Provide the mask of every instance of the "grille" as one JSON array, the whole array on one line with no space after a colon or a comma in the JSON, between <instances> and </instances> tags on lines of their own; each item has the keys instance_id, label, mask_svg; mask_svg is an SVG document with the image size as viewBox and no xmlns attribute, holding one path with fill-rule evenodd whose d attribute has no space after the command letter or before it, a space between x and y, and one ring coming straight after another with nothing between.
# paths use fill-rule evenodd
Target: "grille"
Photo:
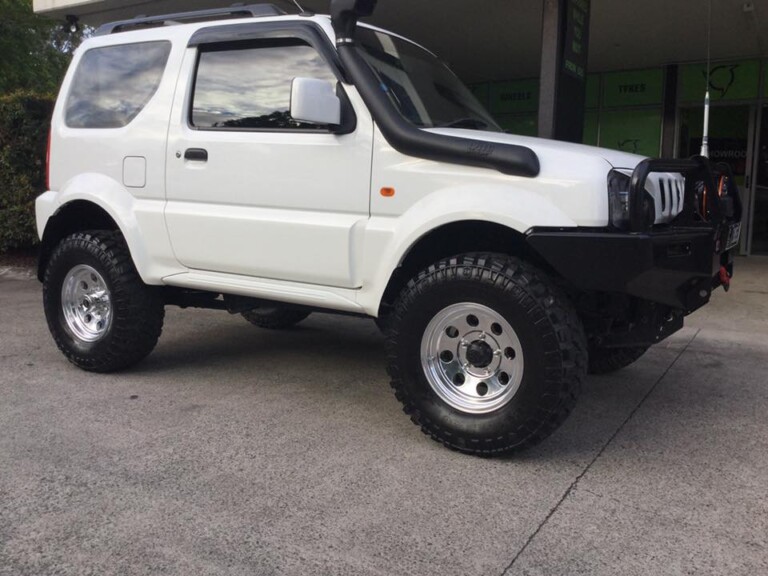
<instances>
[{"instance_id":1,"label":"grille","mask_svg":"<svg viewBox=\"0 0 768 576\"><path fill-rule=\"evenodd\" d=\"M679 174L660 173L652 175L648 180L646 184L646 189L654 199L656 214L655 223L668 223L682 212L684 204L685 180L683 176Z\"/></svg>"}]
</instances>

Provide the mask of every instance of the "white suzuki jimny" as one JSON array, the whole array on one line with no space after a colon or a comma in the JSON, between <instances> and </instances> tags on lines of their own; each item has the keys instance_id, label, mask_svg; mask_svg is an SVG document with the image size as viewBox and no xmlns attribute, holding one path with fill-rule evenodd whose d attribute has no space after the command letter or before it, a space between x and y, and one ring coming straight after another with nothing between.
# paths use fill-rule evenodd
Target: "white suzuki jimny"
<instances>
[{"instance_id":1,"label":"white suzuki jimny","mask_svg":"<svg viewBox=\"0 0 768 576\"><path fill-rule=\"evenodd\" d=\"M707 303L714 288L729 283L742 210L729 170L700 157L687 160L653 160L598 148L506 134L451 71L429 51L398 35L357 23L372 13L376 0L332 0L331 16L287 15L270 4L142 18L105 25L79 48L63 84L53 117L49 153L49 190L36 200L37 222L42 242L39 270L48 325L57 345L71 362L87 371L108 372L132 366L151 352L161 333L165 305L225 309L264 329L294 326L315 310L373 317L386 335L388 370L395 393L414 422L438 442L467 453L490 455L517 451L548 437L572 411L585 373L614 371L633 362L649 347L682 327L683 317Z\"/></svg>"}]
</instances>

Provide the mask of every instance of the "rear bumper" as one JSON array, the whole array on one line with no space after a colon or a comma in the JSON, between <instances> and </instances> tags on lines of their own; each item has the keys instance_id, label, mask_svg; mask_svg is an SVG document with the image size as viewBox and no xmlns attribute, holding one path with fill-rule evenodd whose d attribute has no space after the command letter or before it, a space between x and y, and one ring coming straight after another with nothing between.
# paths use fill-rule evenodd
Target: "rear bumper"
<instances>
[{"instance_id":1,"label":"rear bumper","mask_svg":"<svg viewBox=\"0 0 768 576\"><path fill-rule=\"evenodd\" d=\"M532 229L526 237L532 249L548 262L558 273L575 287L582 290L623 293L645 300L662 304L689 313L707 303L714 288L721 284L720 269L723 265L732 274L732 250L718 253L718 230L711 226L687 228L669 228L665 230L631 233L602 229L582 229L572 230Z\"/></svg>"}]
</instances>

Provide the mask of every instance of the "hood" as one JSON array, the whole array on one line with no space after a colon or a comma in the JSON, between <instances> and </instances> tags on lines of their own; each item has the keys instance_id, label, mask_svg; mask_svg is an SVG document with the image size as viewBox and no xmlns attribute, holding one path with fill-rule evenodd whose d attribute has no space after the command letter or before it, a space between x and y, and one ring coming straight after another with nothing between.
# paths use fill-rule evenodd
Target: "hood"
<instances>
[{"instance_id":1,"label":"hood","mask_svg":"<svg viewBox=\"0 0 768 576\"><path fill-rule=\"evenodd\" d=\"M614 168L634 169L646 157L634 154L586 145L534 137L525 136L495 132L454 128L433 128L426 130L433 133L499 143L511 144L528 147L539 155L550 157L554 155L561 154L580 156L598 157L603 159Z\"/></svg>"}]
</instances>

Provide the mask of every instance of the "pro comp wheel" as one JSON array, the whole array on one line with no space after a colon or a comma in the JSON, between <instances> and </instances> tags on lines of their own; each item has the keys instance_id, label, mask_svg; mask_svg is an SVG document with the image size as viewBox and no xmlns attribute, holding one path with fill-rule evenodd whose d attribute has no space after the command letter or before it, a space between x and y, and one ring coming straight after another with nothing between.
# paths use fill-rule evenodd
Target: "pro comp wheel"
<instances>
[{"instance_id":1,"label":"pro comp wheel","mask_svg":"<svg viewBox=\"0 0 768 576\"><path fill-rule=\"evenodd\" d=\"M311 313L310 311L283 306L277 304L273 305L264 306L240 313L247 321L256 326L267 329L283 329L291 327L306 319Z\"/></svg>"},{"instance_id":2,"label":"pro comp wheel","mask_svg":"<svg viewBox=\"0 0 768 576\"><path fill-rule=\"evenodd\" d=\"M53 252L46 266L43 288L44 308L49 329L58 347L71 362L82 369L98 372L108 372L125 368L138 362L152 351L161 333L164 316L163 298L158 289L144 284L136 271L121 235L111 231L93 231L74 234L64 239Z\"/></svg>"},{"instance_id":3,"label":"pro comp wheel","mask_svg":"<svg viewBox=\"0 0 768 576\"><path fill-rule=\"evenodd\" d=\"M474 414L490 413L502 407L513 398L521 384L524 368L524 354L521 343L514 329L499 312L484 305L472 302L462 302L448 306L437 313L426 327L421 344L421 357L422 369L432 389L445 403L462 412Z\"/></svg>"},{"instance_id":4,"label":"pro comp wheel","mask_svg":"<svg viewBox=\"0 0 768 576\"><path fill-rule=\"evenodd\" d=\"M618 348L606 348L589 346L589 357L588 370L589 374L606 374L614 372L626 367L633 363L641 357L650 348L646 346L624 347Z\"/></svg>"},{"instance_id":5,"label":"pro comp wheel","mask_svg":"<svg viewBox=\"0 0 768 576\"><path fill-rule=\"evenodd\" d=\"M441 261L423 271L404 288L391 315L387 333L388 368L396 395L413 421L434 439L462 452L483 455L510 453L530 446L547 437L563 422L573 408L586 370L587 356L583 329L571 305L563 294L537 269L515 258L494 254L467 254Z\"/></svg>"}]
</instances>

